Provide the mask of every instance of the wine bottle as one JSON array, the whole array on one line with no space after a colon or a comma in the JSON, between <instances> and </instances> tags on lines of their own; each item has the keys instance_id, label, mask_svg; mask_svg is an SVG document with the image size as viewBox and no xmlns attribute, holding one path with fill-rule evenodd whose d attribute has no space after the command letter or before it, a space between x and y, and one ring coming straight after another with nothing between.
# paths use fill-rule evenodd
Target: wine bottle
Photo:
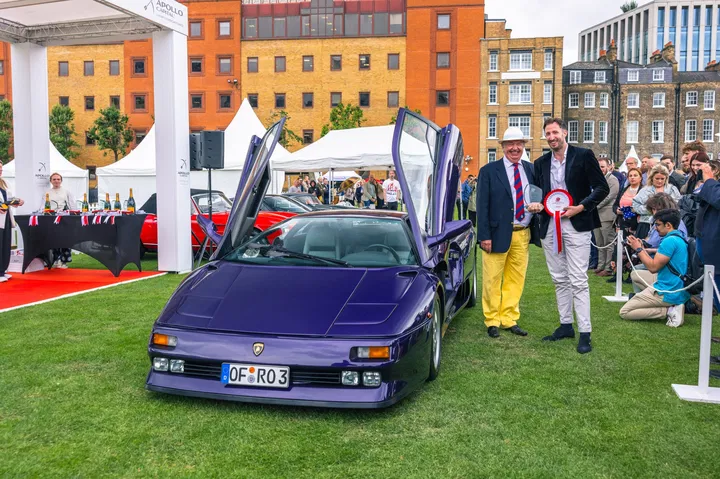
<instances>
[{"instance_id":1,"label":"wine bottle","mask_svg":"<svg viewBox=\"0 0 720 479\"><path fill-rule=\"evenodd\" d=\"M52 210L51 205L49 197L49 193L46 193L45 197L44 212L46 213L48 213Z\"/></svg>"},{"instance_id":2,"label":"wine bottle","mask_svg":"<svg viewBox=\"0 0 720 479\"><path fill-rule=\"evenodd\" d=\"M116 196L113 208L116 211L120 211L122 208L120 201L119 193L116 193Z\"/></svg>"},{"instance_id":3,"label":"wine bottle","mask_svg":"<svg viewBox=\"0 0 720 479\"><path fill-rule=\"evenodd\" d=\"M84 193L82 205L81 209L83 213L85 213L89 211L89 205L87 199L87 193Z\"/></svg>"},{"instance_id":4,"label":"wine bottle","mask_svg":"<svg viewBox=\"0 0 720 479\"><path fill-rule=\"evenodd\" d=\"M131 187L129 190L129 196L127 204L127 210L130 214L134 214L136 209L136 204L133 195L133 191Z\"/></svg>"},{"instance_id":5,"label":"wine bottle","mask_svg":"<svg viewBox=\"0 0 720 479\"><path fill-rule=\"evenodd\" d=\"M111 205L109 193L106 193L106 196L105 201L103 207L104 211L110 211L111 207Z\"/></svg>"}]
</instances>

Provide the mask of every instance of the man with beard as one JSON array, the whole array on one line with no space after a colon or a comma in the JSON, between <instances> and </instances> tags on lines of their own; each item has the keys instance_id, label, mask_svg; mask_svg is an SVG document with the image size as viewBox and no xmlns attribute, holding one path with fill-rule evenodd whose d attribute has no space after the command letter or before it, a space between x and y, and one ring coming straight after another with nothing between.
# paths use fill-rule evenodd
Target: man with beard
<instances>
[{"instance_id":1,"label":"man with beard","mask_svg":"<svg viewBox=\"0 0 720 479\"><path fill-rule=\"evenodd\" d=\"M532 212L540 213L540 235L547 265L555 287L560 321L560 326L551 335L544 337L545 342L575 337L573 312L577 319L580 336L577 351L582 354L592 351L591 338L590 297L587 274L590 250L591 231L601 226L597 205L609 195L609 187L592 150L571 146L566 141L568 130L564 120L557 118L548 118L544 123L545 136L551 151L537 159L534 164L534 184L542 188L544 198L552 191L560 190L571 196L571 205L564 208L560 220L560 231L556 231L555 223L540 203L532 203L528 209Z\"/></svg>"},{"instance_id":2,"label":"man with beard","mask_svg":"<svg viewBox=\"0 0 720 479\"><path fill-rule=\"evenodd\" d=\"M670 174L669 180L670 184L674 185L679 191L685 183L686 183L687 179L684 175L675 170L675 166L674 161L672 156L668 155L664 155L660 160L660 163L667 168Z\"/></svg>"}]
</instances>

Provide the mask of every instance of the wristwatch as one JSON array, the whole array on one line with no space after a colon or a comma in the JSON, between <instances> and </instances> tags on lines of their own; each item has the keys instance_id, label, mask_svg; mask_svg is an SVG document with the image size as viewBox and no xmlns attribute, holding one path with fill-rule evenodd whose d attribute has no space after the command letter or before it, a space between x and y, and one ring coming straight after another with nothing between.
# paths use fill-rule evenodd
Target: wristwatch
<instances>
[{"instance_id":1,"label":"wristwatch","mask_svg":"<svg viewBox=\"0 0 720 479\"><path fill-rule=\"evenodd\" d=\"M638 254L645 250L641 247L634 250L635 254Z\"/></svg>"}]
</instances>

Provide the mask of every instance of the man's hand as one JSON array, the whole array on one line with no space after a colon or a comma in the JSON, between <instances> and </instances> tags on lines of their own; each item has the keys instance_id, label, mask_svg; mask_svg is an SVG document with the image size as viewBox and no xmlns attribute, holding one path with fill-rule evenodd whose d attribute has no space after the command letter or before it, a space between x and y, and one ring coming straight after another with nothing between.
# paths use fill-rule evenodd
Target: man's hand
<instances>
[{"instance_id":1,"label":"man's hand","mask_svg":"<svg viewBox=\"0 0 720 479\"><path fill-rule=\"evenodd\" d=\"M571 218L585 210L584 205L580 204L582 205L573 206L569 206L564 208L564 212L561 217L567 218Z\"/></svg>"},{"instance_id":2,"label":"man's hand","mask_svg":"<svg viewBox=\"0 0 720 479\"><path fill-rule=\"evenodd\" d=\"M703 180L706 181L709 179L714 179L714 176L711 168L709 163L702 163L702 165L700 168L703 174Z\"/></svg>"},{"instance_id":3,"label":"man's hand","mask_svg":"<svg viewBox=\"0 0 720 479\"><path fill-rule=\"evenodd\" d=\"M481 249L488 253L491 253L492 247L492 241L490 240L484 240L480 242Z\"/></svg>"},{"instance_id":4,"label":"man's hand","mask_svg":"<svg viewBox=\"0 0 720 479\"><path fill-rule=\"evenodd\" d=\"M541 212L544 208L542 204L543 203L530 203L526 208L528 212L533 213L533 214Z\"/></svg>"},{"instance_id":5,"label":"man's hand","mask_svg":"<svg viewBox=\"0 0 720 479\"><path fill-rule=\"evenodd\" d=\"M635 250L642 247L642 241L631 234L627 239L627 243Z\"/></svg>"}]
</instances>

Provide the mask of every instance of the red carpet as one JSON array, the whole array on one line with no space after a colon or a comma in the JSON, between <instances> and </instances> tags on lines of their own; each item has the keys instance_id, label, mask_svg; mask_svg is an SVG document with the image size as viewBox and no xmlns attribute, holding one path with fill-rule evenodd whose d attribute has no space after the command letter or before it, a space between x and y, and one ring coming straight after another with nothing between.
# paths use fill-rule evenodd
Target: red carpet
<instances>
[{"instance_id":1,"label":"red carpet","mask_svg":"<svg viewBox=\"0 0 720 479\"><path fill-rule=\"evenodd\" d=\"M7 311L83 293L158 276L165 273L152 272L123 271L119 277L115 277L108 270L97 270L75 269L70 268L46 270L25 274L11 273L12 277L8 282L0 283L0 313Z\"/></svg>"}]
</instances>

